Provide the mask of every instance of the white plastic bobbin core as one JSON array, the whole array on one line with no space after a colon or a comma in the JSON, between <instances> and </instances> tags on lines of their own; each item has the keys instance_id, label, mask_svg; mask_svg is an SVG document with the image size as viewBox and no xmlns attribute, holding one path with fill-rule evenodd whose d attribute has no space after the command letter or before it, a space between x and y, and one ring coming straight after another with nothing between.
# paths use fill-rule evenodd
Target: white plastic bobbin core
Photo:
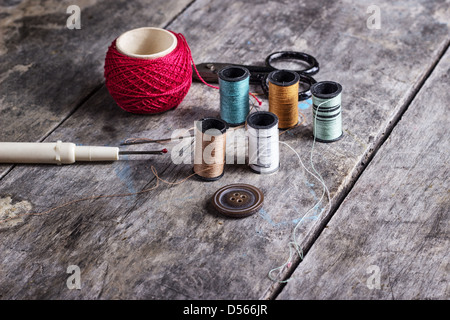
<instances>
[{"instance_id":1,"label":"white plastic bobbin core","mask_svg":"<svg viewBox=\"0 0 450 320\"><path fill-rule=\"evenodd\" d=\"M151 27L140 28L131 30L124 33L117 38L116 43L117 50L123 54L131 57L145 59L154 59L162 57L173 51L177 45L177 39L174 34L164 29Z\"/></svg>"}]
</instances>

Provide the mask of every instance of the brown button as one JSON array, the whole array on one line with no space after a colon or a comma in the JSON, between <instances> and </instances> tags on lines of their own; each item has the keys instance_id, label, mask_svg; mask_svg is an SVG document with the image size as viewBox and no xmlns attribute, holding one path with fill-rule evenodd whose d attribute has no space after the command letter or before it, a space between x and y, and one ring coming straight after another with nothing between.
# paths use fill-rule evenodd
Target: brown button
<instances>
[{"instance_id":1,"label":"brown button","mask_svg":"<svg viewBox=\"0 0 450 320\"><path fill-rule=\"evenodd\" d=\"M240 218L249 216L257 212L262 207L264 196L261 190L251 185L245 184L232 184L223 187L216 191L212 199L212 203L217 211L226 216Z\"/></svg>"}]
</instances>

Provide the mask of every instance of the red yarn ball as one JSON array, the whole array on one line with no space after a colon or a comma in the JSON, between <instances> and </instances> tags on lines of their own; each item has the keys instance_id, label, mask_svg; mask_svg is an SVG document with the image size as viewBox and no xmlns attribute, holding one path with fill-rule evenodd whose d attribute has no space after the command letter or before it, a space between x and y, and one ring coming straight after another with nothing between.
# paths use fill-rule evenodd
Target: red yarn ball
<instances>
[{"instance_id":1,"label":"red yarn ball","mask_svg":"<svg viewBox=\"0 0 450 320\"><path fill-rule=\"evenodd\" d=\"M123 54L116 49L116 39L111 44L106 55L104 70L105 84L111 95L119 106L126 111L133 113L145 114L162 112L177 107L187 94L192 82L192 58L190 49L183 35L171 32L177 37L177 45L175 49L165 56L154 59L145 59L130 57Z\"/></svg>"}]
</instances>

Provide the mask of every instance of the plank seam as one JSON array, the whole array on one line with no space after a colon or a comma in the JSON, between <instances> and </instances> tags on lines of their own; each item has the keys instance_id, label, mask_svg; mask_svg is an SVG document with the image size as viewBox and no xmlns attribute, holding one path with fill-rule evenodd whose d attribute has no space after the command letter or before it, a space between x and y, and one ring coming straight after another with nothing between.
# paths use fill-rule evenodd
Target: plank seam
<instances>
[{"instance_id":1,"label":"plank seam","mask_svg":"<svg viewBox=\"0 0 450 320\"><path fill-rule=\"evenodd\" d=\"M96 86L64 117L63 117L61 121L40 138L37 142L42 142L45 140L60 127L79 109L93 96L104 87L104 81ZM172 23L190 7L197 1L193 0L187 4L184 8L165 24L162 28L166 29ZM0 181L8 175L15 167L15 165L13 165L7 169L2 173L0 175Z\"/></svg>"},{"instance_id":2,"label":"plank seam","mask_svg":"<svg viewBox=\"0 0 450 320\"><path fill-rule=\"evenodd\" d=\"M196 1L197 0L193 0L189 3L177 14L168 22L163 26L164 29L168 28L174 21L193 5Z\"/></svg>"},{"instance_id":3,"label":"plank seam","mask_svg":"<svg viewBox=\"0 0 450 320\"><path fill-rule=\"evenodd\" d=\"M37 142L42 142L45 140L54 132L65 123L68 119L92 97L96 93L103 87L103 84L99 84L92 90L73 108L64 118L45 134L39 139L38 138ZM11 165L11 167L7 169L1 174L0 175L0 181L6 177L16 166L17 165Z\"/></svg>"},{"instance_id":4,"label":"plank seam","mask_svg":"<svg viewBox=\"0 0 450 320\"><path fill-rule=\"evenodd\" d=\"M407 110L429 78L441 60L448 50L450 45L450 39L447 40L436 59L427 71L416 87L412 91L404 104L388 123L384 131L380 134L371 148L369 149L356 166L355 172L347 185L343 189L341 193L336 195L335 202L333 202L329 211L319 226L316 233L305 245L303 249L303 260L305 258L311 248L320 236L334 215L338 210L345 199L349 194L365 170L378 152L387 140L396 126L400 121ZM277 283L269 293L266 299L269 300L275 300L279 295L287 284L288 283ZM301 263L301 260L298 256L282 280L287 280L292 276Z\"/></svg>"},{"instance_id":5,"label":"plank seam","mask_svg":"<svg viewBox=\"0 0 450 320\"><path fill-rule=\"evenodd\" d=\"M68 114L53 128L39 140L38 141L38 142L42 142L45 140L54 132L66 122L75 112L79 109L92 97L103 87L103 83L98 85L85 96Z\"/></svg>"}]
</instances>

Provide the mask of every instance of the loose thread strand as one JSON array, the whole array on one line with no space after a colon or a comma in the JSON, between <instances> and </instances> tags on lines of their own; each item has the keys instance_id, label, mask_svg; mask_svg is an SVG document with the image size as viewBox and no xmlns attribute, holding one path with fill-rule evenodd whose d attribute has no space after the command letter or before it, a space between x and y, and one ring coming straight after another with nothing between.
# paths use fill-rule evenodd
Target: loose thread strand
<instances>
[{"instance_id":1,"label":"loose thread strand","mask_svg":"<svg viewBox=\"0 0 450 320\"><path fill-rule=\"evenodd\" d=\"M137 192L132 193L114 194L106 195L102 195L87 197L70 201L42 212L27 213L16 215L16 216L0 220L0 224L6 223L6 222L20 218L28 216L41 216L46 215L57 210L74 204L86 201L102 199L109 198L116 198L133 196L147 193L154 190L159 187L159 183L160 181L166 184L171 185L178 185L183 183L194 176L196 174L191 174L185 178L180 181L174 182L170 182L165 180L160 177L155 167L151 165L151 172L155 175L156 179L156 185L150 188L145 189Z\"/></svg>"},{"instance_id":2,"label":"loose thread strand","mask_svg":"<svg viewBox=\"0 0 450 320\"><path fill-rule=\"evenodd\" d=\"M314 135L313 143L311 148L310 157L310 163L313 173L307 169L297 151L285 142L279 141L285 145L294 152L298 159L303 169L311 175L322 184L323 188L322 190L322 194L320 198L313 207L306 211L306 212L296 224L293 230L292 235L292 241L288 242L289 250L289 256L286 262L280 266L272 269L269 271L268 276L272 281L282 283L286 283L292 279L290 278L283 280L278 280L271 274L279 269L279 275L286 266L290 267L295 253L296 251L301 261L303 258L303 252L297 240L297 230L303 221L313 209L317 208L318 210L320 204L323 200L325 195L327 196L327 205L321 210L319 214L326 210L331 203L331 199L329 190L323 178L314 166L313 157L316 139ZM318 105L317 111L321 107L322 103ZM316 116L313 120L316 121Z\"/></svg>"}]
</instances>

